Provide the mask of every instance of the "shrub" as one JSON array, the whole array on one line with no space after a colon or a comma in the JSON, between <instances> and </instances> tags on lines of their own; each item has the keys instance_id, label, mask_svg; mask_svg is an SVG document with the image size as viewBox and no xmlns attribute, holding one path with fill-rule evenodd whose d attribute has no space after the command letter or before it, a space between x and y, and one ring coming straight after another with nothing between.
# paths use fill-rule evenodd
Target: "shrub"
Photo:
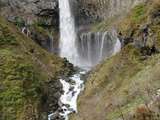
<instances>
[{"instance_id":1,"label":"shrub","mask_svg":"<svg viewBox=\"0 0 160 120\"><path fill-rule=\"evenodd\" d=\"M16 38L11 34L10 33L7 27L4 27L0 25L0 46L3 45L16 45L17 43Z\"/></svg>"},{"instance_id":2,"label":"shrub","mask_svg":"<svg viewBox=\"0 0 160 120\"><path fill-rule=\"evenodd\" d=\"M14 24L19 27L20 27L20 28L25 26L25 22L22 18L18 17L15 18L15 23Z\"/></svg>"}]
</instances>

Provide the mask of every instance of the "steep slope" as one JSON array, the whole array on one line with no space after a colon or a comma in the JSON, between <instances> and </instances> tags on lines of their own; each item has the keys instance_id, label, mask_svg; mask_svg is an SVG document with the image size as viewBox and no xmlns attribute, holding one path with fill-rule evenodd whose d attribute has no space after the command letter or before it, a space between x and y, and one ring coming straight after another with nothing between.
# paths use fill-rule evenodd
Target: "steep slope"
<instances>
[{"instance_id":1,"label":"steep slope","mask_svg":"<svg viewBox=\"0 0 160 120\"><path fill-rule=\"evenodd\" d=\"M58 0L0 0L0 15L4 17L10 22L11 22L14 24L19 27L19 29L25 33L42 47L47 50L51 52L57 52L58 47L57 42L58 44L58 31L59 19Z\"/></svg>"},{"instance_id":2,"label":"steep slope","mask_svg":"<svg viewBox=\"0 0 160 120\"><path fill-rule=\"evenodd\" d=\"M85 89L78 101L79 107L79 113L71 116L71 120L129 120L158 120L160 119L159 115L160 111L159 107L160 105L160 95L159 91L160 87L160 69L159 64L160 56L159 52L160 34L160 4L160 0L152 0L147 3L141 4L132 9L128 16L123 18L119 20L117 19L105 21L94 27L93 28L97 30L106 30L113 27L113 26L117 28L120 34L120 39L124 39L124 46L121 51L121 52L111 58L106 60L95 68L91 73L86 83ZM147 44L144 43L144 34L143 27L146 26L149 31L149 36L147 33Z\"/></svg>"},{"instance_id":3,"label":"steep slope","mask_svg":"<svg viewBox=\"0 0 160 120\"><path fill-rule=\"evenodd\" d=\"M9 23L4 19L0 16L0 119L3 120L47 120L47 115L51 112L57 110L58 106L58 100L60 96L61 92L61 85L58 80L60 76L64 76L64 77L69 75L73 72L72 65L65 60L59 58L59 57L50 54L41 48L35 43L30 39L17 30L16 26Z\"/></svg>"},{"instance_id":4,"label":"steep slope","mask_svg":"<svg viewBox=\"0 0 160 120\"><path fill-rule=\"evenodd\" d=\"M77 9L73 11L75 12L76 21L80 26L81 28L81 25L85 25L82 27L89 26L91 24L96 23L105 19L107 19L113 17L117 17L121 15L125 15L127 13L136 5L140 3L143 3L149 0L75 0L78 2L76 3L75 1L74 9L75 9L76 6Z\"/></svg>"}]
</instances>

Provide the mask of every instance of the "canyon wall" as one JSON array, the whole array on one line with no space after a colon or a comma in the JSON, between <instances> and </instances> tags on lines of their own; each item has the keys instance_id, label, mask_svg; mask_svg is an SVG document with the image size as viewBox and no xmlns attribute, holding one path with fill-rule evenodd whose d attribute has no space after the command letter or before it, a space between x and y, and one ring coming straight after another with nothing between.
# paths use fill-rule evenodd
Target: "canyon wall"
<instances>
[{"instance_id":1,"label":"canyon wall","mask_svg":"<svg viewBox=\"0 0 160 120\"><path fill-rule=\"evenodd\" d=\"M129 14L120 19L113 20L109 23L111 27L115 26L116 27L121 39L123 39L125 44L119 53L112 57L103 61L103 62L94 68L87 79L85 85L85 89L82 95L80 96L78 104L79 106L78 108L79 112L71 116L71 120L135 120L143 120L147 119L152 120L156 119L159 120L160 109L157 109L160 104L159 83L159 72L160 67L158 67L160 56L160 6L160 0L150 0L148 3L140 4L134 7L129 13ZM144 29L148 29L148 34L146 39L147 43L144 42ZM101 27L106 28L105 30L109 30L106 27L107 24L103 24L97 29L99 32Z\"/></svg>"},{"instance_id":2,"label":"canyon wall","mask_svg":"<svg viewBox=\"0 0 160 120\"><path fill-rule=\"evenodd\" d=\"M58 33L59 21L59 17L58 0L0 0L0 16L1 16L5 17L8 21L14 24L22 31L26 34L27 32L27 36L34 40L37 43L42 47L47 50L51 52L57 52L58 50Z\"/></svg>"},{"instance_id":3,"label":"canyon wall","mask_svg":"<svg viewBox=\"0 0 160 120\"><path fill-rule=\"evenodd\" d=\"M14 20L16 16L17 17L21 17L29 24L33 23L34 21L35 20L40 19L42 17L46 17L46 24L51 25L52 23L52 26L54 22L58 22L55 20L58 19L58 1L56 0L0 0L0 5L1 10L0 15L4 16L11 20Z\"/></svg>"},{"instance_id":4,"label":"canyon wall","mask_svg":"<svg viewBox=\"0 0 160 120\"><path fill-rule=\"evenodd\" d=\"M79 24L86 24L96 22L105 19L110 18L115 16L124 15L128 12L136 5L140 3L146 2L148 0L77 0L78 2L78 15L76 16Z\"/></svg>"}]
</instances>

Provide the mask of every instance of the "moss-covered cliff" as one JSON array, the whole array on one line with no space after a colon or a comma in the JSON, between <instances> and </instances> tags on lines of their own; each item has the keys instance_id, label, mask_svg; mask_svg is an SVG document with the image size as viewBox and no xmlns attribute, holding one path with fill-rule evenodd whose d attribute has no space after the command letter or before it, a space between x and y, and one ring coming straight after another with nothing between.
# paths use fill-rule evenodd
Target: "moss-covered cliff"
<instances>
[{"instance_id":1,"label":"moss-covered cliff","mask_svg":"<svg viewBox=\"0 0 160 120\"><path fill-rule=\"evenodd\" d=\"M100 31L104 31L109 29L115 27L119 33L120 39L123 39L124 45L121 52L111 58L104 61L93 70L90 75L86 83L85 89L80 98L78 103L79 105L79 113L71 116L71 120L129 120L158 120L160 119L159 115L160 111L159 107L160 105L160 95L159 91L160 87L160 69L159 64L160 56L159 52L160 34L160 0L153 0L146 3L140 4L133 8L130 13L126 16L121 17L117 18L111 18L93 27L93 30ZM143 30L144 25L146 30L148 30L147 35ZM144 45L144 40L145 38L147 41ZM144 34L146 35L144 39Z\"/></svg>"},{"instance_id":2,"label":"moss-covered cliff","mask_svg":"<svg viewBox=\"0 0 160 120\"><path fill-rule=\"evenodd\" d=\"M72 71L72 67L69 63L62 59L54 55L52 55L47 52L40 47L29 38L21 33L21 32L17 30L16 26L9 23L4 19L0 16L0 119L3 120L47 120L47 114L52 111L57 110L58 106L58 100L60 96L61 92L61 85L57 79L61 76L68 76Z\"/></svg>"},{"instance_id":3,"label":"moss-covered cliff","mask_svg":"<svg viewBox=\"0 0 160 120\"><path fill-rule=\"evenodd\" d=\"M105 31L114 28L117 30L118 36L123 46L121 52L101 63L92 70L86 82L85 89L82 93L78 102L78 107L79 113L71 115L71 120L154 120L160 120L160 65L160 0L79 0L74 3L78 6L72 9L79 10L75 12L76 18L77 26L87 31ZM58 39L58 0L21 0L23 1L13 0L8 1L4 0L0 0L0 15L5 16L10 23L1 17L0 18L0 120L47 120L47 115L52 112L56 111L58 108L58 100L61 94L61 85L59 82L59 77L65 77L73 73L73 69L72 64L44 50L40 46L47 49L46 43L51 40L50 36L54 37L55 41L55 48L57 53ZM29 35L22 34L21 31L24 28L29 31Z\"/></svg>"}]
</instances>

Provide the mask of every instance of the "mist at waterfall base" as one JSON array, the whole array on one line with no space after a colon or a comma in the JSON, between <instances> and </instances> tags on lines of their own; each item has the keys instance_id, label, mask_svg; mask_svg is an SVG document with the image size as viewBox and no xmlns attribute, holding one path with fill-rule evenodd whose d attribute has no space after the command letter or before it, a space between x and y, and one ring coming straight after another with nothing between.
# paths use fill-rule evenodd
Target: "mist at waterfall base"
<instances>
[{"instance_id":1,"label":"mist at waterfall base","mask_svg":"<svg viewBox=\"0 0 160 120\"><path fill-rule=\"evenodd\" d=\"M60 51L60 55L62 58L64 57L75 66L77 66L83 70L79 72L70 77L66 80L64 79L60 79L60 81L63 86L63 91L64 91L60 98L59 103L60 109L56 111L56 112L49 115L48 116L48 120L67 120L69 119L68 115L72 113L76 113L78 112L77 107L77 100L80 93L84 88L84 80L81 79L81 76L85 74L89 70L105 58L109 57L120 51L121 47L121 43L120 42L116 36L116 32L113 30L109 32L92 32L77 34L76 31L74 20L74 18L71 11L70 2L69 0L59 0L60 20L60 42L59 47ZM58 115L57 117L57 113L58 111Z\"/></svg>"},{"instance_id":2,"label":"mist at waterfall base","mask_svg":"<svg viewBox=\"0 0 160 120\"><path fill-rule=\"evenodd\" d=\"M60 43L59 45L60 55L63 59L64 57L75 66L77 66L83 69L88 70L90 69L101 61L105 58L109 57L115 53L115 52L120 50L121 46L121 45L117 37L116 36L116 32L113 30L109 32L91 32L78 34L76 31L74 17L71 10L70 0L59 0L60 23Z\"/></svg>"},{"instance_id":3,"label":"mist at waterfall base","mask_svg":"<svg viewBox=\"0 0 160 120\"><path fill-rule=\"evenodd\" d=\"M116 36L117 36L115 31L113 29L112 31L100 32L95 32L81 33L81 34L77 42L77 46L76 46L78 50L78 58L80 62L79 67L86 69L90 69L94 66L101 62L104 59L108 57L110 57L120 51L121 47L121 44L119 40Z\"/></svg>"}]
</instances>

